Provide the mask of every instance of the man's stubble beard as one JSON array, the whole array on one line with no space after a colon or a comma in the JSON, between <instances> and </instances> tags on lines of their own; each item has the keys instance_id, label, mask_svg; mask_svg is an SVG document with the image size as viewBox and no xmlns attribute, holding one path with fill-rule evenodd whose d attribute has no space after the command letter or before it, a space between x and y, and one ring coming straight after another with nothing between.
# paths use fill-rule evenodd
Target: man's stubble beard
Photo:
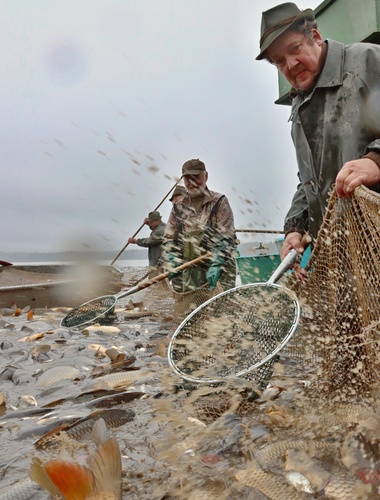
<instances>
[{"instance_id":1,"label":"man's stubble beard","mask_svg":"<svg viewBox=\"0 0 380 500\"><path fill-rule=\"evenodd\" d=\"M198 198L204 196L206 192L206 186L200 186L202 187L189 188L188 190L188 194L190 198Z\"/></svg>"}]
</instances>

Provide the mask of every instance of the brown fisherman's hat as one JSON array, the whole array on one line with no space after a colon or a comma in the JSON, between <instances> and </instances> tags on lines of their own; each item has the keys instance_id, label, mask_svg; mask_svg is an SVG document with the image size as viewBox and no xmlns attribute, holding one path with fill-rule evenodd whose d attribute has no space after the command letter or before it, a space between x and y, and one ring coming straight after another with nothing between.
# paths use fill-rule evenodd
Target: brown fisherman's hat
<instances>
[{"instance_id":1,"label":"brown fisherman's hat","mask_svg":"<svg viewBox=\"0 0 380 500\"><path fill-rule=\"evenodd\" d=\"M150 222L161 219L161 216L159 212L157 211L153 211L148 214L147 221Z\"/></svg>"},{"instance_id":2,"label":"brown fisherman's hat","mask_svg":"<svg viewBox=\"0 0 380 500\"><path fill-rule=\"evenodd\" d=\"M169 201L172 201L174 197L181 195L185 195L186 193L186 188L182 186L178 185L177 185L174 190L171 197L170 199L169 197Z\"/></svg>"},{"instance_id":3,"label":"brown fisherman's hat","mask_svg":"<svg viewBox=\"0 0 380 500\"><path fill-rule=\"evenodd\" d=\"M272 43L282 34L304 20L314 21L315 19L314 11L311 9L306 9L302 11L293 3L283 3L272 8L262 13L260 49L260 53L256 58L256 60L262 60L265 56L265 52Z\"/></svg>"},{"instance_id":4,"label":"brown fisherman's hat","mask_svg":"<svg viewBox=\"0 0 380 500\"><path fill-rule=\"evenodd\" d=\"M187 175L196 175L207 170L204 163L198 159L192 159L185 162L182 167L182 176Z\"/></svg>"}]
</instances>

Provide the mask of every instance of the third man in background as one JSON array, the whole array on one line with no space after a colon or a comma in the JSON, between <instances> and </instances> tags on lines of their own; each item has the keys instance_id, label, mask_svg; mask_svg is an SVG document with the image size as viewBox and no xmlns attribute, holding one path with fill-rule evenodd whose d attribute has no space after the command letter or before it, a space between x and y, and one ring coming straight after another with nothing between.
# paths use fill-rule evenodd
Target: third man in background
<instances>
[{"instance_id":1,"label":"third man in background","mask_svg":"<svg viewBox=\"0 0 380 500\"><path fill-rule=\"evenodd\" d=\"M173 204L178 202L183 199L183 198L186 194L186 188L183 186L177 185L174 190L172 195L169 199Z\"/></svg>"}]
</instances>

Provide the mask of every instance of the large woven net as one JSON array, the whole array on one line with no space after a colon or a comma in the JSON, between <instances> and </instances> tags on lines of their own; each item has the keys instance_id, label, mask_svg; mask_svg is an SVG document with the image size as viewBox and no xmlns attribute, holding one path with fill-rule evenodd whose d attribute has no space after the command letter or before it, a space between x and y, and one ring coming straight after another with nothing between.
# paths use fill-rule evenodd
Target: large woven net
<instances>
[{"instance_id":1,"label":"large woven net","mask_svg":"<svg viewBox=\"0 0 380 500\"><path fill-rule=\"evenodd\" d=\"M380 195L364 187L358 187L351 199L339 199L334 191L331 195L326 215L308 265L308 278L303 282L294 283L293 287L303 307L302 334L297 337L297 346L293 346L303 360L305 366L315 370L311 393L337 400L354 400L373 395L373 390L379 379L380 371L380 363L378 352L380 325Z\"/></svg>"},{"instance_id":2,"label":"large woven net","mask_svg":"<svg viewBox=\"0 0 380 500\"><path fill-rule=\"evenodd\" d=\"M214 290L210 290L210 289L207 283L194 290L182 293L175 291L169 284L168 287L173 297L175 302L174 309L174 314L178 316L183 318L189 314L198 307L211 298L216 295L222 292L223 290L219 282L218 282Z\"/></svg>"},{"instance_id":3,"label":"large woven net","mask_svg":"<svg viewBox=\"0 0 380 500\"><path fill-rule=\"evenodd\" d=\"M137 299L133 296L128 296L117 301L120 308L128 308L129 304L133 304L136 300L143 301L143 307L138 311L129 311L125 319L141 317L146 316L149 311L154 316L162 318L166 316L173 316L173 320L177 325L189 314L195 309L214 296L219 294L224 290L218 282L214 290L211 290L207 283L194 290L182 293L175 291L167 278L156 283L152 286L146 288L139 292ZM125 277L126 288L133 286L147 278L152 278L164 271L160 269L155 270L143 268L139 273L130 273Z\"/></svg>"}]
</instances>

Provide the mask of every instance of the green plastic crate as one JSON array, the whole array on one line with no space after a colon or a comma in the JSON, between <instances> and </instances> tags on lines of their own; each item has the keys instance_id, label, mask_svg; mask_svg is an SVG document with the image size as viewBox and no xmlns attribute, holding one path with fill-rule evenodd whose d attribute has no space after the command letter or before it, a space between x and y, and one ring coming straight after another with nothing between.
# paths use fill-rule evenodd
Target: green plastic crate
<instances>
[{"instance_id":1,"label":"green plastic crate","mask_svg":"<svg viewBox=\"0 0 380 500\"><path fill-rule=\"evenodd\" d=\"M271 276L280 263L281 262L280 255L276 254L272 254L268 255L264 255L241 257L237 257L237 264L242 284L246 284L260 282L266 282Z\"/></svg>"}]
</instances>

